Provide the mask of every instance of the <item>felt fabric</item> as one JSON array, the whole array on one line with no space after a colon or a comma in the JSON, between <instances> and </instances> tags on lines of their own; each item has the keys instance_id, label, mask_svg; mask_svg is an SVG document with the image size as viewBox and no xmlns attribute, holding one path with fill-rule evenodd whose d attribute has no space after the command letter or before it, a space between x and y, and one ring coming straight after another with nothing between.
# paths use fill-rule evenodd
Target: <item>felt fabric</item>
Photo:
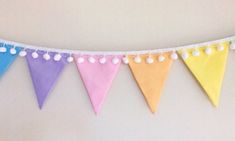
<instances>
[{"instance_id":1,"label":"felt fabric","mask_svg":"<svg viewBox=\"0 0 235 141\"><path fill-rule=\"evenodd\" d=\"M3 46L7 49L7 52L2 53L1 51L0 56L0 79L3 75L8 69L15 60L16 59L18 55L20 50L22 49L17 47L15 48L16 50L16 54L12 55L14 54L10 54L10 48L14 46L8 45Z\"/></svg>"},{"instance_id":2,"label":"felt fabric","mask_svg":"<svg viewBox=\"0 0 235 141\"><path fill-rule=\"evenodd\" d=\"M215 45L211 46L212 51L210 55L207 55L205 52L206 47L202 47L197 49L200 53L200 55L198 56L192 56L192 53L194 49L188 49L187 52L189 56L184 62L189 69L202 87L211 101L213 105L217 107L219 103L220 93L226 64L229 48L229 43L227 42L223 43L224 49L223 51L218 51ZM182 54L183 50L179 50L179 54Z\"/></svg>"},{"instance_id":3,"label":"felt fabric","mask_svg":"<svg viewBox=\"0 0 235 141\"><path fill-rule=\"evenodd\" d=\"M32 80L35 91L36 94L39 107L41 109L44 103L44 102L48 95L51 91L56 83L62 71L67 63L66 58L65 56L62 57L60 61L54 61L53 59L53 55L54 57L55 53L50 53L48 54L52 57L51 58L50 60L46 60L42 57L45 52L41 51L37 51L37 52L39 55L39 57L35 59L31 55L33 51L31 50L27 50L27 54L26 58L27 60L28 66Z\"/></svg>"},{"instance_id":4,"label":"felt fabric","mask_svg":"<svg viewBox=\"0 0 235 141\"><path fill-rule=\"evenodd\" d=\"M83 63L79 63L78 61L79 55L74 55L74 58L76 62L77 67L84 84L89 96L91 102L95 113L98 114L104 101L109 89L110 89L112 82L116 75L120 66L122 56L117 56L120 60L118 64L114 64L113 65L112 60L115 56L105 56L106 60L106 63L102 64L98 60L104 56L91 56L94 57L96 61L94 63L90 63L87 58L91 57L86 55L81 56L85 59Z\"/></svg>"},{"instance_id":5,"label":"felt fabric","mask_svg":"<svg viewBox=\"0 0 235 141\"><path fill-rule=\"evenodd\" d=\"M172 59L170 57L170 53L164 53L161 55L165 57L165 59L163 62L159 62L157 58L158 58L160 54L151 55L151 56L154 60L155 61L151 64L147 64L146 60L149 55L140 55L141 59L141 63L137 63L133 60L135 56L128 56L129 60L129 65L133 75L147 102L149 107L152 112L152 113L156 112L157 108L164 85L165 82L168 75L168 73L172 63Z\"/></svg>"}]
</instances>

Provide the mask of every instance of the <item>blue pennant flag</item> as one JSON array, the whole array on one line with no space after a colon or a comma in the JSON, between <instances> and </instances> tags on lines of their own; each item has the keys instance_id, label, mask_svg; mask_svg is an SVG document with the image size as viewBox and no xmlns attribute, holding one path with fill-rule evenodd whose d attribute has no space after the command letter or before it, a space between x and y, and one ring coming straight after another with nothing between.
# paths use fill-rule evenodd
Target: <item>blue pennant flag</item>
<instances>
[{"instance_id":1,"label":"blue pennant flag","mask_svg":"<svg viewBox=\"0 0 235 141\"><path fill-rule=\"evenodd\" d=\"M0 78L1 78L3 74L4 74L14 61L18 55L21 49L20 47L14 47L13 45L0 43Z\"/></svg>"}]
</instances>

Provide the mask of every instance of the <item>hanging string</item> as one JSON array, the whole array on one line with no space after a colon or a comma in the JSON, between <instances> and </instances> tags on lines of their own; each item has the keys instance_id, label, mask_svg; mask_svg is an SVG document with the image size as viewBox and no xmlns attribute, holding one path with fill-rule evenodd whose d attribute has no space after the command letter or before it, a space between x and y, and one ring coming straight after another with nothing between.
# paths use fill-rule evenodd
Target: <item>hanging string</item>
<instances>
[{"instance_id":1,"label":"hanging string","mask_svg":"<svg viewBox=\"0 0 235 141\"><path fill-rule=\"evenodd\" d=\"M128 51L86 51L80 50L62 49L52 48L36 46L32 45L25 44L17 42L7 40L3 39L0 39L0 43L9 44L11 44L15 46L23 48L23 50L28 49L36 50L40 50L48 52L66 53L71 54L77 54L96 55L134 55L138 54L138 55L142 54L146 54L151 53L151 54L156 53L170 52L174 52L178 50L185 49L196 48L208 46L212 44L218 44L222 42L231 42L235 40L235 36L230 36L232 37L229 37L222 39L211 41L200 43L193 44L189 45L176 47L170 48L163 48L150 50ZM235 47L233 48L230 49L235 49Z\"/></svg>"}]
</instances>

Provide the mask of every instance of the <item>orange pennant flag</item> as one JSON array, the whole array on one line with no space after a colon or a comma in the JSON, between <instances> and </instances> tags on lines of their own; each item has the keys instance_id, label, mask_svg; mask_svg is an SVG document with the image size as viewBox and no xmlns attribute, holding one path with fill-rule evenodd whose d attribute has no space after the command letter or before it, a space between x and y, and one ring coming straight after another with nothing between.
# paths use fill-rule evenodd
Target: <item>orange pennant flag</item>
<instances>
[{"instance_id":1,"label":"orange pennant flag","mask_svg":"<svg viewBox=\"0 0 235 141\"><path fill-rule=\"evenodd\" d=\"M128 56L129 62L129 66L136 81L137 81L138 85L142 92L149 106L150 110L151 110L153 114L155 112L157 108L157 104L159 103L161 93L163 89L164 83L168 75L168 72L172 63L172 58L171 60L170 55L171 53L161 53L163 54L147 55L149 54L144 55L134 56L132 55Z\"/></svg>"}]
</instances>

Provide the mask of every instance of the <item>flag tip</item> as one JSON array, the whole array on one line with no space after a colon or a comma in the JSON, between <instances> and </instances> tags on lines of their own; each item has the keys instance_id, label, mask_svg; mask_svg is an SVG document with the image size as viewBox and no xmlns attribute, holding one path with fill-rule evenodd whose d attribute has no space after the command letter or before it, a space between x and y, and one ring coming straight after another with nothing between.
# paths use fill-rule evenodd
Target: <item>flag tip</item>
<instances>
[{"instance_id":1,"label":"flag tip","mask_svg":"<svg viewBox=\"0 0 235 141\"><path fill-rule=\"evenodd\" d=\"M155 114L156 113L156 109L157 109L154 105L154 107L150 105L149 106L150 110L152 114Z\"/></svg>"},{"instance_id":2,"label":"flag tip","mask_svg":"<svg viewBox=\"0 0 235 141\"><path fill-rule=\"evenodd\" d=\"M154 114L156 113L156 110L152 110L151 108L151 113Z\"/></svg>"},{"instance_id":3,"label":"flag tip","mask_svg":"<svg viewBox=\"0 0 235 141\"><path fill-rule=\"evenodd\" d=\"M96 116L98 116L100 112L100 108L96 107L94 107L94 111Z\"/></svg>"},{"instance_id":4,"label":"flag tip","mask_svg":"<svg viewBox=\"0 0 235 141\"><path fill-rule=\"evenodd\" d=\"M39 104L38 106L41 111L43 107L43 104Z\"/></svg>"},{"instance_id":5,"label":"flag tip","mask_svg":"<svg viewBox=\"0 0 235 141\"><path fill-rule=\"evenodd\" d=\"M209 98L213 106L216 108L219 106L219 93L215 96L214 97L209 95Z\"/></svg>"},{"instance_id":6,"label":"flag tip","mask_svg":"<svg viewBox=\"0 0 235 141\"><path fill-rule=\"evenodd\" d=\"M217 101L211 101L213 106L216 108L218 108L219 104L219 103L218 99Z\"/></svg>"}]
</instances>

